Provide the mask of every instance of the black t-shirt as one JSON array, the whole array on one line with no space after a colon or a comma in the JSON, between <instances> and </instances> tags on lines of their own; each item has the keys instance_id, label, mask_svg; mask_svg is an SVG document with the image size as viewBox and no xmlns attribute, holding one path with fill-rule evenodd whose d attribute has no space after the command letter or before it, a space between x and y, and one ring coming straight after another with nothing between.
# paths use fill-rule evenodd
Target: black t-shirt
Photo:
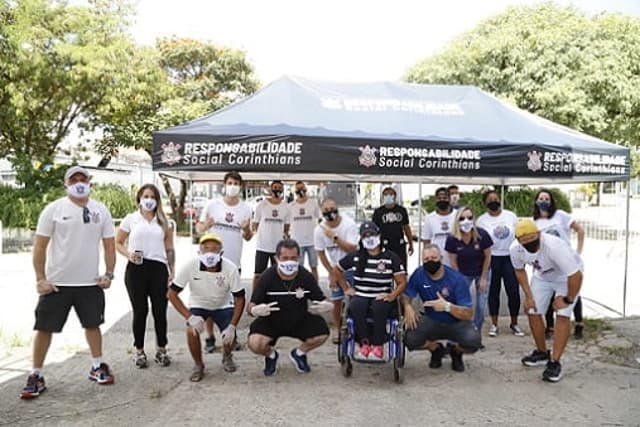
<instances>
[{"instance_id":1,"label":"black t-shirt","mask_svg":"<svg viewBox=\"0 0 640 427\"><path fill-rule=\"evenodd\" d=\"M377 255L373 256L363 252L357 251L352 252L344 257L339 262L339 267L344 271L354 269L354 281L353 286L356 292L356 295L370 298L374 298L381 293L389 293L393 290L395 277L399 274L405 274L405 269L399 256L395 253L389 250L384 250ZM360 258L363 254L366 258L366 263L362 271L358 271L359 268Z\"/></svg>"},{"instance_id":2,"label":"black t-shirt","mask_svg":"<svg viewBox=\"0 0 640 427\"><path fill-rule=\"evenodd\" d=\"M377 224L381 231L381 237L383 245L392 248L398 248L405 242L404 237L403 227L409 224L409 220L407 210L402 206L396 204L393 208L389 209L383 205L375 209L372 218L373 222Z\"/></svg>"},{"instance_id":3,"label":"black t-shirt","mask_svg":"<svg viewBox=\"0 0 640 427\"><path fill-rule=\"evenodd\" d=\"M266 319L278 323L293 326L307 315L307 300L320 301L326 298L312 274L302 266L299 267L298 273L292 280L288 281L283 280L277 273L277 266L272 266L261 274L260 278L251 298L251 302L255 304L268 303L278 301L277 307L281 310L272 312Z\"/></svg>"}]
</instances>

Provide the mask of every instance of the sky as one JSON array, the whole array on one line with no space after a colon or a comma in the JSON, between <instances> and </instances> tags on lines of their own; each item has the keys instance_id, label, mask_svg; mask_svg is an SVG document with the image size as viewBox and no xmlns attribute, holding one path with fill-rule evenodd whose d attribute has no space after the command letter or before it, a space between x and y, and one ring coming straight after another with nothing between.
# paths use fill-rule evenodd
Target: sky
<instances>
[{"instance_id":1,"label":"sky","mask_svg":"<svg viewBox=\"0 0 640 427\"><path fill-rule=\"evenodd\" d=\"M262 84L266 84L283 75L291 75L326 80L352 82L383 81L398 81L413 64L447 47L447 43L460 34L471 29L481 21L502 12L509 6L537 4L539 0L402 0L388 1L334 0L272 0L268 1L248 0L138 0L136 17L132 29L132 34L139 44L153 45L157 37L192 37L244 50ZM557 4L572 5L590 15L605 11L640 16L640 0L556 0Z\"/></svg>"}]
</instances>

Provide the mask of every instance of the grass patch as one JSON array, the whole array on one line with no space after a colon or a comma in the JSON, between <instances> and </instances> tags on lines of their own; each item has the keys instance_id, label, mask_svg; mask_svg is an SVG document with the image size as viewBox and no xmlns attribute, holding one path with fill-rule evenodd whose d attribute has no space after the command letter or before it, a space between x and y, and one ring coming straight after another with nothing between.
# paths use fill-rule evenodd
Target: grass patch
<instances>
[{"instance_id":1,"label":"grass patch","mask_svg":"<svg viewBox=\"0 0 640 427\"><path fill-rule=\"evenodd\" d=\"M612 330L612 327L609 321L605 319L596 319L584 318L584 335L586 339L594 340L601 336L603 332Z\"/></svg>"}]
</instances>

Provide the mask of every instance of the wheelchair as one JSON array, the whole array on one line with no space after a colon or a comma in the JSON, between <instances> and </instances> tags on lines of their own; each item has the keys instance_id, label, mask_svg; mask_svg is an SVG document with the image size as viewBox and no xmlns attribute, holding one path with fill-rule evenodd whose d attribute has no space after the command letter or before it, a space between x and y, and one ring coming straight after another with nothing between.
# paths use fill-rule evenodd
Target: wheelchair
<instances>
[{"instance_id":1,"label":"wheelchair","mask_svg":"<svg viewBox=\"0 0 640 427\"><path fill-rule=\"evenodd\" d=\"M392 368L393 378L396 383L402 383L404 379L403 369L406 355L406 349L404 345L404 319L402 315L402 309L398 301L397 308L393 316L388 318L386 323L385 354L385 358L379 361L361 359L355 356L356 346L355 326L353 320L349 315L348 311L349 303L348 298L345 298L339 329L339 343L337 347L337 355L343 376L346 378L352 376L354 363L382 364L390 363ZM367 316L367 323L369 327L373 328L373 319Z\"/></svg>"}]
</instances>

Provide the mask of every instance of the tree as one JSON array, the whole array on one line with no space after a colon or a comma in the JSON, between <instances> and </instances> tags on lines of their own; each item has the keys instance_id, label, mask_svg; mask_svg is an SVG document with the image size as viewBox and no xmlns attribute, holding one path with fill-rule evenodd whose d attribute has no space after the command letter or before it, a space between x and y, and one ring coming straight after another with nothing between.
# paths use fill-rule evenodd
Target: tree
<instances>
[{"instance_id":1,"label":"tree","mask_svg":"<svg viewBox=\"0 0 640 427\"><path fill-rule=\"evenodd\" d=\"M244 52L193 39L174 38L158 40L155 51L139 50L132 62L139 65L131 70L136 77L131 80L136 84L120 86L120 92L113 94L113 98L101 108L97 121L104 124L104 137L98 144L99 150L107 155L116 153L119 147L132 147L146 150L150 155L152 148L152 132L182 123L223 107L236 100L253 93L259 86ZM180 181L180 192L176 195L167 177L160 175L178 226L182 226L187 188L185 181ZM139 97L135 103L120 103L119 100L130 98L134 93Z\"/></svg>"},{"instance_id":2,"label":"tree","mask_svg":"<svg viewBox=\"0 0 640 427\"><path fill-rule=\"evenodd\" d=\"M27 183L40 172L33 172L33 162L38 161L44 165L51 164L60 142L67 136L72 125L88 124L95 112L118 85L128 79L126 64L134 47L125 31L129 10L125 3L118 0L93 0L86 6L71 6L62 1L50 0L1 0L0 5L0 124L0 157L8 157L17 171L19 181Z\"/></svg>"},{"instance_id":3,"label":"tree","mask_svg":"<svg viewBox=\"0 0 640 427\"><path fill-rule=\"evenodd\" d=\"M571 8L543 4L532 7L509 8L505 13L485 21L475 28L452 42L444 51L422 61L411 68L405 77L407 81L419 83L475 85L526 110L556 122L605 140L627 146L640 146L640 20L625 16L604 14L589 18Z\"/></svg>"}]
</instances>

